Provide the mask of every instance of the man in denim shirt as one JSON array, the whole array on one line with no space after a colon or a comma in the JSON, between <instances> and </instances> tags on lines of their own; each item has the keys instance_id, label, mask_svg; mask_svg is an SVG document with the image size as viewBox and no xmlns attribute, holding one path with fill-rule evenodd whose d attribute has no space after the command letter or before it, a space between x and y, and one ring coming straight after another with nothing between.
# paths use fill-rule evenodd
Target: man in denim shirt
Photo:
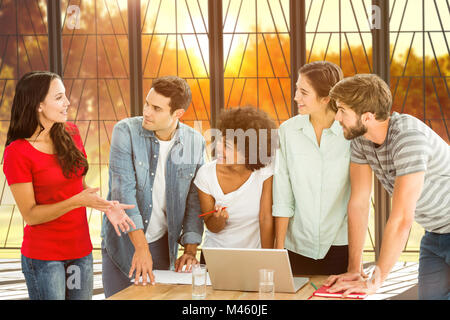
<instances>
[{"instance_id":1,"label":"man in denim shirt","mask_svg":"<svg viewBox=\"0 0 450 320\"><path fill-rule=\"evenodd\" d=\"M155 79L147 96L142 116L129 118L119 121L114 128L111 141L109 173L109 190L108 199L135 205L135 208L126 211L137 227L119 238L110 222L103 216L102 235L102 254L103 284L106 298L129 286L133 272L136 285L142 276L143 285L147 284L148 279L154 284L152 269L169 269L180 271L185 264L187 268L196 263L196 246L201 243L203 231L203 221L198 217L200 206L197 191L192 182L197 171L204 162L205 141L200 133L179 122L191 101L191 92L186 80L173 76ZM177 260L178 244L184 245L184 254Z\"/></svg>"}]
</instances>

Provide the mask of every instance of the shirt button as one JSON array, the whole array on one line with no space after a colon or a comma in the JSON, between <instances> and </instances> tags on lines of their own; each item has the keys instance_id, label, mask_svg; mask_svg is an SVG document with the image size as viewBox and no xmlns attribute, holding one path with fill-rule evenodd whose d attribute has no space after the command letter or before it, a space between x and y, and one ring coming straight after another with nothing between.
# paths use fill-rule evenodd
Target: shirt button
<instances>
[{"instance_id":1,"label":"shirt button","mask_svg":"<svg viewBox=\"0 0 450 320\"><path fill-rule=\"evenodd\" d=\"M158 156L156 155L152 156L155 158Z\"/></svg>"},{"instance_id":2,"label":"shirt button","mask_svg":"<svg viewBox=\"0 0 450 320\"><path fill-rule=\"evenodd\" d=\"M152 171L151 175L154 176L154 173Z\"/></svg>"},{"instance_id":3,"label":"shirt button","mask_svg":"<svg viewBox=\"0 0 450 320\"><path fill-rule=\"evenodd\" d=\"M148 223L148 220L143 221L146 223Z\"/></svg>"}]
</instances>

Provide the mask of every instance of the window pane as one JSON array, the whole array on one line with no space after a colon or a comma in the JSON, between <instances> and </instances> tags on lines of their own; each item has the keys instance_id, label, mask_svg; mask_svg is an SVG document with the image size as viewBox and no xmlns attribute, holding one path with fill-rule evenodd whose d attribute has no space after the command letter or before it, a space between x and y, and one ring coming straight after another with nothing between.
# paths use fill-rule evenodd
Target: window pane
<instances>
[{"instance_id":1,"label":"window pane","mask_svg":"<svg viewBox=\"0 0 450 320\"><path fill-rule=\"evenodd\" d=\"M1 169L3 169L3 154L10 117L11 107L17 82L25 73L35 70L48 70L48 44L46 0L31 1L23 0L5 0L0 2L0 141ZM0 212L0 248L20 248L22 243L24 225L23 220L6 181L3 170L0 170Z\"/></svg>"},{"instance_id":2,"label":"window pane","mask_svg":"<svg viewBox=\"0 0 450 320\"><path fill-rule=\"evenodd\" d=\"M176 75L185 79L189 83L192 93L192 102L181 121L192 125L198 122L197 129L204 131L209 128L210 114L209 89L209 43L207 30L208 26L208 0L175 1L171 0L163 0L157 1L141 0L142 32L143 95L145 100L152 83L155 78L167 75Z\"/></svg>"},{"instance_id":3,"label":"window pane","mask_svg":"<svg viewBox=\"0 0 450 320\"><path fill-rule=\"evenodd\" d=\"M89 170L86 178L89 186L100 187L100 195L105 199L108 191L108 169L110 142L113 126L117 121L130 116L128 30L127 1L107 0L85 1L63 0L61 3L63 55L63 80L66 87L66 93L71 105L69 109L69 120L75 123L78 127L87 153L89 164ZM101 212L88 208L87 212L93 246L100 249ZM77 13L79 20L77 24Z\"/></svg>"}]
</instances>

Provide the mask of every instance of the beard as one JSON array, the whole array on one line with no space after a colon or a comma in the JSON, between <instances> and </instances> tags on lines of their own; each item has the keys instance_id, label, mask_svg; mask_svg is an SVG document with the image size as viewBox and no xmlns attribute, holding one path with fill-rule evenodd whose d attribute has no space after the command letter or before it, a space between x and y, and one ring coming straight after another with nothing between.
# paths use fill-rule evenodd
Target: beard
<instances>
[{"instance_id":1,"label":"beard","mask_svg":"<svg viewBox=\"0 0 450 320\"><path fill-rule=\"evenodd\" d=\"M351 140L361 136L367 133L367 127L363 125L363 124L360 118L359 118L357 123L355 126L351 127L347 127L341 124L344 129L344 136L347 140Z\"/></svg>"}]
</instances>

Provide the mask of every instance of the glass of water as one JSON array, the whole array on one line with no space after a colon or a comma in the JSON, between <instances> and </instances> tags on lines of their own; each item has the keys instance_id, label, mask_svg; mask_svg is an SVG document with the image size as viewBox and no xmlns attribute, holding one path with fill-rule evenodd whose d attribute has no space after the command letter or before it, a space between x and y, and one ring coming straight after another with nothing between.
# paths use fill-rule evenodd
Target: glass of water
<instances>
[{"instance_id":1,"label":"glass of water","mask_svg":"<svg viewBox=\"0 0 450 320\"><path fill-rule=\"evenodd\" d=\"M259 272L259 299L264 300L270 300L274 298L275 289L274 282L274 270L270 269L260 269Z\"/></svg>"},{"instance_id":2,"label":"glass of water","mask_svg":"<svg viewBox=\"0 0 450 320\"><path fill-rule=\"evenodd\" d=\"M192 265L192 298L195 299L205 299L206 297L207 272L207 268L205 264L194 264L196 265Z\"/></svg>"}]
</instances>

